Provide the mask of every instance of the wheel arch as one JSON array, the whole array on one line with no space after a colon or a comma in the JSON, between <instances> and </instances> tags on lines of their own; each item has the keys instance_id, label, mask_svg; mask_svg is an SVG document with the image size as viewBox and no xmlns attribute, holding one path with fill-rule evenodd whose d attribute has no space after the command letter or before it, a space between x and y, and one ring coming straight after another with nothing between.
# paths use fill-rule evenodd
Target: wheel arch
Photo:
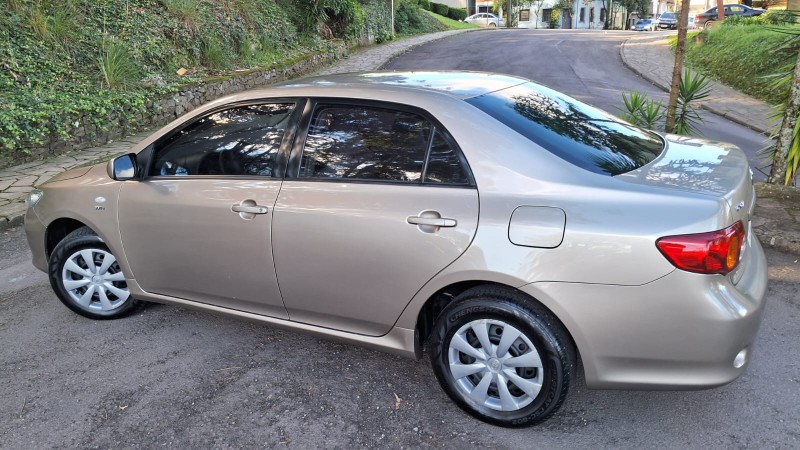
<instances>
[{"instance_id":1,"label":"wheel arch","mask_svg":"<svg viewBox=\"0 0 800 450\"><path fill-rule=\"evenodd\" d=\"M76 219L67 217L62 217L53 221L47 225L45 233L45 249L48 262L55 247L68 235L79 228L88 226L88 225Z\"/></svg>"},{"instance_id":2,"label":"wheel arch","mask_svg":"<svg viewBox=\"0 0 800 450\"><path fill-rule=\"evenodd\" d=\"M416 347L420 349L424 348L440 314L444 309L455 300L458 295L470 289L481 286L501 288L524 296L528 301L536 303L551 313L559 323L569 337L577 358L580 362L580 353L572 333L556 312L546 304L527 293L515 287L499 282L483 280L468 280L452 283L438 290L426 300L417 313L417 318L415 327ZM421 352L416 356L421 357Z\"/></svg>"}]
</instances>

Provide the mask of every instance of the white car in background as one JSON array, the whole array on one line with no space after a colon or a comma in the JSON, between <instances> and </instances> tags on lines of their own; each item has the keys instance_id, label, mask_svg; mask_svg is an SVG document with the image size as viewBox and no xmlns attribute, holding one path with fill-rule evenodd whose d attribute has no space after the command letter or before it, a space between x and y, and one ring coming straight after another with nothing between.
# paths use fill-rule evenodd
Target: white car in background
<instances>
[{"instance_id":1,"label":"white car in background","mask_svg":"<svg viewBox=\"0 0 800 450\"><path fill-rule=\"evenodd\" d=\"M468 16L463 22L475 24L482 27L488 27L492 28L501 27L505 27L504 19L500 18L494 14L488 13L481 13Z\"/></svg>"}]
</instances>

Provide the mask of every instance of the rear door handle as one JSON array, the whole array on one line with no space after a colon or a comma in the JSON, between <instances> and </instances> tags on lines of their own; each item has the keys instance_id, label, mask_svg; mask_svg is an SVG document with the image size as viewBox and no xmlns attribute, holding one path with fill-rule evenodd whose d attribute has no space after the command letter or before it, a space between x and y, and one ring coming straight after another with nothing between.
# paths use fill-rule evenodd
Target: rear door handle
<instances>
[{"instance_id":1,"label":"rear door handle","mask_svg":"<svg viewBox=\"0 0 800 450\"><path fill-rule=\"evenodd\" d=\"M231 208L233 212L245 213L258 214L265 214L268 212L268 208L263 206L257 206L233 205Z\"/></svg>"},{"instance_id":2,"label":"rear door handle","mask_svg":"<svg viewBox=\"0 0 800 450\"><path fill-rule=\"evenodd\" d=\"M254 219L256 215L264 214L268 214L268 208L265 206L256 205L258 204L253 200L248 199L242 201L238 204L233 204L231 207L231 211L239 214L242 219Z\"/></svg>"},{"instance_id":3,"label":"rear door handle","mask_svg":"<svg viewBox=\"0 0 800 450\"><path fill-rule=\"evenodd\" d=\"M438 211L430 210L421 211L417 216L411 216L407 217L407 223L417 226L419 230L425 233L436 233L441 227L456 227L457 221L451 218L443 218Z\"/></svg>"},{"instance_id":4,"label":"rear door handle","mask_svg":"<svg viewBox=\"0 0 800 450\"><path fill-rule=\"evenodd\" d=\"M454 227L457 225L457 221L455 219L447 218L421 217L417 216L412 216L407 218L407 222L410 224L416 225L438 227Z\"/></svg>"}]
</instances>

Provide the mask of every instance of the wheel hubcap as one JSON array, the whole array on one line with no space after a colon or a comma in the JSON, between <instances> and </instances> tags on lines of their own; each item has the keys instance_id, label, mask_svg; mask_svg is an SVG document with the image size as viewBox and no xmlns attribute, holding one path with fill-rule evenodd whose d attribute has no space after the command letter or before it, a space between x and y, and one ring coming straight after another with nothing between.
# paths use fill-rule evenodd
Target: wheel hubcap
<instances>
[{"instance_id":1,"label":"wheel hubcap","mask_svg":"<svg viewBox=\"0 0 800 450\"><path fill-rule=\"evenodd\" d=\"M516 411L532 403L541 390L543 377L543 368L540 356L530 339L513 326L498 320L481 319L470 322L461 327L451 338L448 353L449 367L457 388L467 401L499 411Z\"/></svg>"},{"instance_id":2,"label":"wheel hubcap","mask_svg":"<svg viewBox=\"0 0 800 450\"><path fill-rule=\"evenodd\" d=\"M70 298L81 307L88 310L98 312L106 312L111 311L123 305L130 295L124 276L115 257L107 251L99 249L84 249L72 254L64 265L62 272L62 283Z\"/></svg>"}]
</instances>

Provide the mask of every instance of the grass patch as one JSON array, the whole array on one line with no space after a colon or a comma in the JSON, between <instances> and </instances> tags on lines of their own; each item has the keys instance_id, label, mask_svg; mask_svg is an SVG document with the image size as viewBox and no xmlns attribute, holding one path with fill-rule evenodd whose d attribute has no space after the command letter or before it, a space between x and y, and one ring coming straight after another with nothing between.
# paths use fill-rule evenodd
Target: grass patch
<instances>
[{"instance_id":1,"label":"grass patch","mask_svg":"<svg viewBox=\"0 0 800 450\"><path fill-rule=\"evenodd\" d=\"M774 75L786 71L786 67L794 64L800 44L796 36L791 36L780 32L781 28L799 29L795 26L774 27L766 28L762 25L736 25L734 26L720 26L694 34L687 40L686 59L690 66L742 92L773 104L785 103L788 93L788 86L784 83L775 83Z\"/></svg>"},{"instance_id":2,"label":"grass patch","mask_svg":"<svg viewBox=\"0 0 800 450\"><path fill-rule=\"evenodd\" d=\"M141 70L125 45L117 40L106 37L102 42L101 55L98 59L98 66L107 87L112 88L120 88L135 84L141 79Z\"/></svg>"},{"instance_id":3,"label":"grass patch","mask_svg":"<svg viewBox=\"0 0 800 450\"><path fill-rule=\"evenodd\" d=\"M449 29L451 30L466 29L475 28L479 28L477 25L458 21L452 19L426 10L425 12L437 20Z\"/></svg>"}]
</instances>

